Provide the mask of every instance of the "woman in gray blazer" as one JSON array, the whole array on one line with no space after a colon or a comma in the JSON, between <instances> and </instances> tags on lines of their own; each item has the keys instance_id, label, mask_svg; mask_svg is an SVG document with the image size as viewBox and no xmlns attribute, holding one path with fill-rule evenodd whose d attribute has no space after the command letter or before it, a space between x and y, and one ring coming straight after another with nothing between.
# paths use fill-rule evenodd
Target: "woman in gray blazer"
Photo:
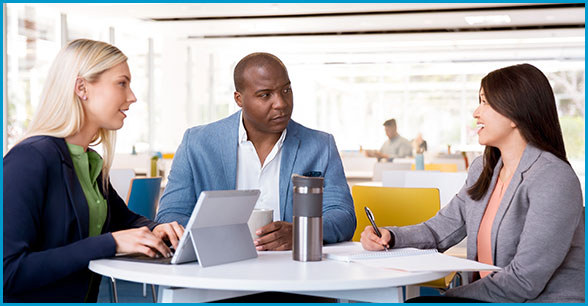
<instances>
[{"instance_id":1,"label":"woman in gray blazer","mask_svg":"<svg viewBox=\"0 0 588 306\"><path fill-rule=\"evenodd\" d=\"M459 301L514 302L584 302L584 211L580 182L567 160L553 92L545 75L533 65L523 64L499 69L490 73L482 79L479 95L479 105L473 114L478 124L479 143L486 146L484 155L472 162L465 185L452 200L432 218L423 223L411 226L382 228L382 237L378 238L371 227L366 227L361 237L362 246L368 250L380 250L387 246L398 248L404 247L435 248L443 252L467 237L467 258L488 263L503 268L488 275L471 273L469 284L448 290L443 297L415 297L414 302L455 302Z\"/></svg>"}]
</instances>

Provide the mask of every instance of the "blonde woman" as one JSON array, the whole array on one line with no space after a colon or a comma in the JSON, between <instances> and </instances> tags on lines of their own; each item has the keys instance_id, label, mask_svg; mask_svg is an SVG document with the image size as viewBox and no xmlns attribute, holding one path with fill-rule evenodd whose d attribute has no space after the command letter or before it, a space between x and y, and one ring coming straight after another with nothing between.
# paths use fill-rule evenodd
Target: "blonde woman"
<instances>
[{"instance_id":1,"label":"blonde woman","mask_svg":"<svg viewBox=\"0 0 588 306\"><path fill-rule=\"evenodd\" d=\"M171 253L164 240L169 241L175 247L184 230L176 223L158 224L129 210L110 184L108 174L113 158L116 130L121 128L130 105L137 101L130 87L131 78L126 56L115 47L103 42L80 39L71 42L59 52L50 69L37 111L23 140L8 152L4 159L4 302L73 302L96 301L100 278L87 269L90 260L112 256L116 253L142 253L152 257L164 256L169 257ZM104 160L88 145L102 143L104 148Z\"/></svg>"}]
</instances>

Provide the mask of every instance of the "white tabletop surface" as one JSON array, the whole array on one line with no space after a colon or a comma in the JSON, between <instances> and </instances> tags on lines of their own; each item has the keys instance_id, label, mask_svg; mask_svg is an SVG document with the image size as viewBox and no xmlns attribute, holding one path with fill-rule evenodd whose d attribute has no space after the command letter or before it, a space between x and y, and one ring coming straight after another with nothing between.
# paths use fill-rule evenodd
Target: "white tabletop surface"
<instances>
[{"instance_id":1,"label":"white tabletop surface","mask_svg":"<svg viewBox=\"0 0 588 306\"><path fill-rule=\"evenodd\" d=\"M281 252L258 252L258 258L211 267L202 268L196 263L176 265L151 264L108 259L94 260L90 262L89 269L101 275L129 281L150 283L159 285L188 288L227 290L280 291L288 292L299 291L351 290L364 289L387 288L420 283L444 277L446 273L436 272L413 273L370 267L355 263L344 262L327 259L317 262L299 262L293 260L291 251ZM348 242L332 246L323 247L323 253L338 246L356 244L361 249L359 243Z\"/></svg>"}]
</instances>

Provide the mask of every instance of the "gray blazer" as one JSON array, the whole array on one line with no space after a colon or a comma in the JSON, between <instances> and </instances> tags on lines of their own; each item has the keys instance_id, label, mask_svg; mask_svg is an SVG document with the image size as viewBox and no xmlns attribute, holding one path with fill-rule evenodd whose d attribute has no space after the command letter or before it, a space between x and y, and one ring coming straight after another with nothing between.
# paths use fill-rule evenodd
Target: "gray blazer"
<instances>
[{"instance_id":1,"label":"gray blazer","mask_svg":"<svg viewBox=\"0 0 588 306\"><path fill-rule=\"evenodd\" d=\"M447 291L446 295L470 298L493 302L584 302L584 210L581 188L577 177L570 166L552 154L528 144L502 200L492 226L491 239L494 265L503 268L482 279ZM395 247L437 248L441 252L458 243L467 235L467 257L472 260L477 260L477 235L480 223L502 165L502 159L497 164L487 194L479 201L473 201L466 192L475 183L482 170L483 160L480 156L472 164L465 184L449 203L432 218L421 224L402 227L388 227L395 237Z\"/></svg>"}]
</instances>

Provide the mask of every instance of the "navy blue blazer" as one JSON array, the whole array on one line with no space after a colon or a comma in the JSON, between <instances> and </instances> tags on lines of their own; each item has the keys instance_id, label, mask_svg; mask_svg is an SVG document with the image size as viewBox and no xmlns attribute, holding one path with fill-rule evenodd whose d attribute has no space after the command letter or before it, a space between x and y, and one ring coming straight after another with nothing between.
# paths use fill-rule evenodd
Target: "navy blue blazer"
<instances>
[{"instance_id":1,"label":"navy blue blazer","mask_svg":"<svg viewBox=\"0 0 588 306\"><path fill-rule=\"evenodd\" d=\"M146 218L131 212L109 182L108 192L104 194L108 209L106 220L101 235L89 238L89 211L87 201L73 167L72 160L64 139L46 136L36 136L24 140L8 152L3 161L3 179L4 196L3 200L4 234L3 244L4 250L4 302L83 302L89 291L87 301L96 301L100 278L87 269L90 260L114 256L116 248L111 232L131 228L147 226L152 230L157 224ZM102 177L98 176L98 183L102 191Z\"/></svg>"}]
</instances>

